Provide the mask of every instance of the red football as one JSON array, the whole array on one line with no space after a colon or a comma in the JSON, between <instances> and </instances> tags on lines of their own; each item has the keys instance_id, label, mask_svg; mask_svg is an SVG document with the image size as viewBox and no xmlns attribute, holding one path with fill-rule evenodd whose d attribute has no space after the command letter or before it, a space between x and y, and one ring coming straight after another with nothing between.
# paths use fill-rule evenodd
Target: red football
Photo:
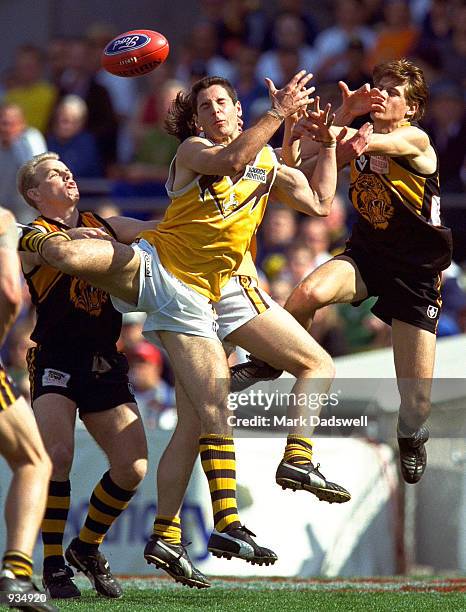
<instances>
[{"instance_id":1,"label":"red football","mask_svg":"<svg viewBox=\"0 0 466 612\"><path fill-rule=\"evenodd\" d=\"M143 75L153 70L163 63L167 57L169 52L169 44L166 38L161 34L157 32L149 30L134 30L123 33L109 42L106 46L102 54L101 64L109 72L115 75L123 77L130 77Z\"/></svg>"}]
</instances>

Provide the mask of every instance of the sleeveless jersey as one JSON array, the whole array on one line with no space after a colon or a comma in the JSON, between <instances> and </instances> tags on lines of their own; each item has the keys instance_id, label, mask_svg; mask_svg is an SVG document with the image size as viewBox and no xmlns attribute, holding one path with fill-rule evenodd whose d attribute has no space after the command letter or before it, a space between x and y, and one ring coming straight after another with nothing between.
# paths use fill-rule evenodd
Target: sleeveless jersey
<instances>
[{"instance_id":1,"label":"sleeveless jersey","mask_svg":"<svg viewBox=\"0 0 466 612\"><path fill-rule=\"evenodd\" d=\"M277 160L273 149L267 145L258 154L252 163L236 176L221 176L199 175L189 184L180 190L173 191L175 160L171 164L169 176L166 186L171 202L161 223L153 230L142 232L139 236L155 246L163 266L176 277L198 292L214 301L219 301L221 289L234 273L249 274L254 267L249 251L252 240L262 219L277 169Z\"/></svg>"},{"instance_id":2,"label":"sleeveless jersey","mask_svg":"<svg viewBox=\"0 0 466 612\"><path fill-rule=\"evenodd\" d=\"M114 309L108 293L92 286L85 281L65 274L45 264L36 266L29 272L24 274L26 279L33 303L37 311L37 321L30 338L44 348L64 353L77 352L93 352L109 350L115 350L115 344L119 337L123 316ZM94 227L103 227L111 236L116 237L108 224L96 214L89 212L80 212L77 226ZM50 231L67 230L69 227L55 220L40 216L31 225Z\"/></svg>"},{"instance_id":3,"label":"sleeveless jersey","mask_svg":"<svg viewBox=\"0 0 466 612\"><path fill-rule=\"evenodd\" d=\"M377 155L363 155L351 162L351 173L349 195L353 205L358 214L348 244L361 249L371 256L381 257L386 265L396 273L414 274L423 272L436 274L450 265L452 252L451 230L441 225L440 218L440 194L438 168L431 174L422 174L413 169L406 158Z\"/></svg>"}]
</instances>

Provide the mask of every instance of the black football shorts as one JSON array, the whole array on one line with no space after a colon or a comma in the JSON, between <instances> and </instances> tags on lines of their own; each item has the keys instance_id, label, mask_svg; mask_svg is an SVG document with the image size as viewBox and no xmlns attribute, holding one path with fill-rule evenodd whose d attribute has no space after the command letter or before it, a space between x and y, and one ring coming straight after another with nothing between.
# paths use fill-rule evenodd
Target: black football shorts
<instances>
[{"instance_id":1,"label":"black football shorts","mask_svg":"<svg viewBox=\"0 0 466 612\"><path fill-rule=\"evenodd\" d=\"M27 359L31 389L31 398L33 403L38 398L45 394L51 393L61 395L75 402L78 408L80 417L87 413L109 410L122 404L135 402L133 391L128 378L129 365L126 356L120 352L89 353L78 355L65 355L39 347L35 347L28 350Z\"/></svg>"},{"instance_id":2,"label":"black football shorts","mask_svg":"<svg viewBox=\"0 0 466 612\"><path fill-rule=\"evenodd\" d=\"M367 288L369 297L374 296L378 298L371 310L379 318L390 326L393 318L436 334L442 304L440 291L441 279L440 274L419 273L419 275L403 275L399 273L394 273L383 259L375 257L355 247L349 247L341 254L352 259L356 265ZM351 304L357 307L362 301Z\"/></svg>"}]
</instances>

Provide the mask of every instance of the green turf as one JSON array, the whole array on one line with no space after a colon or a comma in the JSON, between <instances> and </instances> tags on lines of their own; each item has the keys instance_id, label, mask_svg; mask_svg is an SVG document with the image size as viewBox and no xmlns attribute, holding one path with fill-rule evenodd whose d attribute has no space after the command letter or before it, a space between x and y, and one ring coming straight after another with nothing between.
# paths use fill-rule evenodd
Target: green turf
<instances>
[{"instance_id":1,"label":"green turf","mask_svg":"<svg viewBox=\"0 0 466 612\"><path fill-rule=\"evenodd\" d=\"M417 588L425 588L424 592L400 592L398 585L375 585L364 583L361 588L355 583L334 582L310 583L300 582L257 580L245 582L214 581L214 587L200 591L188 589L164 580L150 582L132 580L122 584L126 593L120 601L98 598L81 579L78 584L84 593L80 600L56 602L61 611L145 612L149 610L160 610L164 612L178 612L206 610L224 612L242 610L252 611L303 612L351 612L355 611L374 612L458 612L466 609L466 592L429 592L431 583L415 581Z\"/></svg>"}]
</instances>

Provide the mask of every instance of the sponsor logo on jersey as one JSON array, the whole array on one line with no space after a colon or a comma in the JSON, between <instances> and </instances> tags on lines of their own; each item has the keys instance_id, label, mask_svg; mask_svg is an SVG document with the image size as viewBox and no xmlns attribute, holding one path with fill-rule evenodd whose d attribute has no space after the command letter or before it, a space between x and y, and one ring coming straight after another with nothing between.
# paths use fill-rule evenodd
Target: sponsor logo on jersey
<instances>
[{"instance_id":1,"label":"sponsor logo on jersey","mask_svg":"<svg viewBox=\"0 0 466 612\"><path fill-rule=\"evenodd\" d=\"M67 373L57 370L49 368L46 368L42 377L42 386L53 386L66 388L70 379L71 375Z\"/></svg>"},{"instance_id":2,"label":"sponsor logo on jersey","mask_svg":"<svg viewBox=\"0 0 466 612\"><path fill-rule=\"evenodd\" d=\"M244 175L245 179L265 184L267 180L267 172L264 168L260 168L253 166L247 165Z\"/></svg>"},{"instance_id":3,"label":"sponsor logo on jersey","mask_svg":"<svg viewBox=\"0 0 466 612\"><path fill-rule=\"evenodd\" d=\"M370 169L374 172L378 174L389 174L389 159L387 156L371 155L370 158Z\"/></svg>"}]
</instances>

